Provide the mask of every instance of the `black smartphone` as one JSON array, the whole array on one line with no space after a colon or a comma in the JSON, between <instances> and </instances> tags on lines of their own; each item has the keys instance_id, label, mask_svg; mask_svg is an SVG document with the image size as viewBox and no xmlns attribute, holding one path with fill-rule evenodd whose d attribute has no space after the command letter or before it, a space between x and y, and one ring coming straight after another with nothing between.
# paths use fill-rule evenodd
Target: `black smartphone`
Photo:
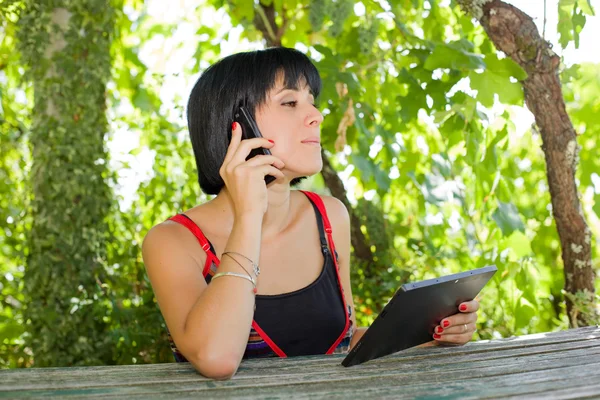
<instances>
[{"instance_id":1,"label":"black smartphone","mask_svg":"<svg viewBox=\"0 0 600 400\"><path fill-rule=\"evenodd\" d=\"M253 138L261 138L263 137L255 121L246 108L242 106L237 111L234 116L234 121L240 124L242 128L242 140ZM271 152L267 149L261 147L252 150L246 159L248 160L257 155L271 155ZM265 181L267 185L274 181L276 178L270 175L265 175Z\"/></svg>"}]
</instances>

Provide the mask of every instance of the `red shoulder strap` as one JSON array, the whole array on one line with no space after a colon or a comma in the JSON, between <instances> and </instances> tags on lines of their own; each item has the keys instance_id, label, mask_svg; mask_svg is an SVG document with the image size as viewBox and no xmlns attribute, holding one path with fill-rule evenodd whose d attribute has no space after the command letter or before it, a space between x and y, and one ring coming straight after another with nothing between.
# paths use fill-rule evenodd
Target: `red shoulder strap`
<instances>
[{"instance_id":1,"label":"red shoulder strap","mask_svg":"<svg viewBox=\"0 0 600 400\"><path fill-rule=\"evenodd\" d=\"M332 230L330 222L327 215L326 209L322 200L320 196L313 192L301 191L303 193L313 201L320 213L323 220L324 227L328 240L331 252L332 252L336 267L337 270L339 270L339 266L338 264L337 257L335 257L336 252L334 243L332 235Z\"/></svg>"},{"instance_id":2,"label":"red shoulder strap","mask_svg":"<svg viewBox=\"0 0 600 400\"><path fill-rule=\"evenodd\" d=\"M203 276L206 277L210 269L211 263L214 262L218 266L220 262L216 255L211 251L209 242L200 229L192 220L181 214L179 214L169 218L169 219L186 227L197 239L202 248L207 255L207 259L204 268L203 272Z\"/></svg>"},{"instance_id":3,"label":"red shoulder strap","mask_svg":"<svg viewBox=\"0 0 600 400\"><path fill-rule=\"evenodd\" d=\"M332 228L323 202L320 196L316 193L305 191L301 191L314 202L321 215L332 255L336 268L335 268L338 280L338 284L340 291L344 308L346 319L346 323L344 329L339 337L326 353L327 354L332 354L333 352L344 337L350 325L350 321L348 313L348 309L346 303L345 296L339 273L339 265L337 260L335 247L332 235Z\"/></svg>"},{"instance_id":4,"label":"red shoulder strap","mask_svg":"<svg viewBox=\"0 0 600 400\"><path fill-rule=\"evenodd\" d=\"M211 262L215 263L218 268L220 261L212 251L211 251L209 242L200 229L194 222L182 214L179 214L168 219L178 223L179 223L186 227L198 240L198 241L207 255L206 263L203 272L203 276L206 277L209 272L211 266ZM288 356L271 340L271 339L259 326L253 318L252 326L259 335L278 356L284 358Z\"/></svg>"}]
</instances>

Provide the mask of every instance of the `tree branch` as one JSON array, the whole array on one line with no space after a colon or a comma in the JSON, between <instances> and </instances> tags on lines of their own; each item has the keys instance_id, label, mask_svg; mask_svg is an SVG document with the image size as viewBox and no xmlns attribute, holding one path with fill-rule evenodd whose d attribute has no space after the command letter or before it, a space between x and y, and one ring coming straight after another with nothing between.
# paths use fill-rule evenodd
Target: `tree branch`
<instances>
[{"instance_id":1,"label":"tree branch","mask_svg":"<svg viewBox=\"0 0 600 400\"><path fill-rule=\"evenodd\" d=\"M595 277L591 259L591 232L586 222L578 195L575 174L578 163L579 146L577 145L576 134L565 107L558 71L560 59L551 49L549 43L541 37L531 17L515 7L500 0L492 0L482 5L482 0L457 0L462 8L477 18L496 47L516 62L529 74L522 84L527 106L533 114L543 141L542 149L545 155L547 175L553 211L561 244L564 267L567 312L572 327L595 324L598 317L593 307L588 307L587 300L594 301L595 293L594 283Z\"/></svg>"},{"instance_id":2,"label":"tree branch","mask_svg":"<svg viewBox=\"0 0 600 400\"><path fill-rule=\"evenodd\" d=\"M273 25L271 23L268 18L262 5L259 3L256 8L256 11L260 18L261 24L262 22L262 27L259 28L267 40L269 43L269 41L273 44L279 42L279 46L280 42L275 34L273 27L276 24L273 17ZM273 4L264 7L274 8Z\"/></svg>"}]
</instances>

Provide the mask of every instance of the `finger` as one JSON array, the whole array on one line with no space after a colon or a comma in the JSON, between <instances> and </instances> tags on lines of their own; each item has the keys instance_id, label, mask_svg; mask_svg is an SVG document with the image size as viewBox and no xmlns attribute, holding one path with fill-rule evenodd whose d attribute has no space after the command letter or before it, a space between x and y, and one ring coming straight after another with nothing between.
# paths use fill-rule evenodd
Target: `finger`
<instances>
[{"instance_id":1,"label":"finger","mask_svg":"<svg viewBox=\"0 0 600 400\"><path fill-rule=\"evenodd\" d=\"M459 305L459 311L468 313L470 312L474 312L478 311L479 307L479 302L476 300L471 300L473 301L464 302Z\"/></svg>"},{"instance_id":2,"label":"finger","mask_svg":"<svg viewBox=\"0 0 600 400\"><path fill-rule=\"evenodd\" d=\"M286 165L280 159L274 156L270 155L259 155L254 157L246 162L247 167L248 166L273 165L277 168L281 169Z\"/></svg>"},{"instance_id":3,"label":"finger","mask_svg":"<svg viewBox=\"0 0 600 400\"><path fill-rule=\"evenodd\" d=\"M253 149L262 148L270 149L274 146L274 142L264 138L254 138L242 140L236 150L234 155L232 159L233 162L239 163L244 162L250 153Z\"/></svg>"},{"instance_id":4,"label":"finger","mask_svg":"<svg viewBox=\"0 0 600 400\"><path fill-rule=\"evenodd\" d=\"M242 135L242 130L240 124L235 121L232 125L232 131L231 140L229 144L227 152L224 160L223 165L227 165L235 153L241 141Z\"/></svg>"},{"instance_id":5,"label":"finger","mask_svg":"<svg viewBox=\"0 0 600 400\"><path fill-rule=\"evenodd\" d=\"M445 335L441 336L434 333L434 340L443 345L460 345L464 344L468 342L472 339L472 332L464 334L459 334Z\"/></svg>"},{"instance_id":6,"label":"finger","mask_svg":"<svg viewBox=\"0 0 600 400\"><path fill-rule=\"evenodd\" d=\"M442 336L450 334L464 334L470 332L476 332L476 325L473 321L472 323L468 323L460 325L452 326L448 328L442 328L441 326L437 326L434 330L435 333Z\"/></svg>"},{"instance_id":7,"label":"finger","mask_svg":"<svg viewBox=\"0 0 600 400\"><path fill-rule=\"evenodd\" d=\"M264 165L266 166L259 167L257 168L263 176L271 175L278 179L280 178L284 178L285 176L282 171L270 165Z\"/></svg>"},{"instance_id":8,"label":"finger","mask_svg":"<svg viewBox=\"0 0 600 400\"><path fill-rule=\"evenodd\" d=\"M443 319L439 324L442 328L446 329L452 326L454 326L471 323L477 321L477 313L463 313L459 314L456 314L449 317Z\"/></svg>"}]
</instances>

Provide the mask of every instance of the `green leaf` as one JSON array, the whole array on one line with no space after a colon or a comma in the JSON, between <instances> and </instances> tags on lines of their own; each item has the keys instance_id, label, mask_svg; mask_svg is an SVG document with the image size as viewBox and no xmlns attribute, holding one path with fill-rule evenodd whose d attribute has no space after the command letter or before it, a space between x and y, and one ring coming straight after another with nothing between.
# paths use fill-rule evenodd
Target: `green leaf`
<instances>
[{"instance_id":1,"label":"green leaf","mask_svg":"<svg viewBox=\"0 0 600 400\"><path fill-rule=\"evenodd\" d=\"M136 92L132 100L134 106L144 111L150 111L153 109L152 102L151 98L147 90L143 88L139 88Z\"/></svg>"},{"instance_id":2,"label":"green leaf","mask_svg":"<svg viewBox=\"0 0 600 400\"><path fill-rule=\"evenodd\" d=\"M249 21L253 21L255 12L254 7L254 2L248 1L244 1L236 3L236 8L238 12L238 14L240 18L241 19L245 18Z\"/></svg>"},{"instance_id":3,"label":"green leaf","mask_svg":"<svg viewBox=\"0 0 600 400\"><path fill-rule=\"evenodd\" d=\"M477 90L477 98L485 107L492 107L494 103L494 94L498 94L500 102L507 104L522 105L524 97L522 88L520 84L516 82L511 82L508 77L499 75L489 70L485 70L484 72L479 74L473 71L469 72L470 84L472 89Z\"/></svg>"},{"instance_id":4,"label":"green leaf","mask_svg":"<svg viewBox=\"0 0 600 400\"><path fill-rule=\"evenodd\" d=\"M591 5L587 4L587 0L559 0L558 7L559 22L558 20L557 30L559 34L559 42L562 48L566 48L569 42L573 41L575 45L575 49L579 47L579 35L585 24L586 20L585 14L592 13Z\"/></svg>"},{"instance_id":5,"label":"green leaf","mask_svg":"<svg viewBox=\"0 0 600 400\"><path fill-rule=\"evenodd\" d=\"M585 25L586 21L586 19L585 15L581 12L574 12L573 17L572 15L573 32L575 47L577 50L579 46L580 34L581 31Z\"/></svg>"},{"instance_id":6,"label":"green leaf","mask_svg":"<svg viewBox=\"0 0 600 400\"><path fill-rule=\"evenodd\" d=\"M538 306L538 300L536 296L537 284L538 277L534 268L532 268L528 262L523 262L516 275L514 279L515 279L516 287L522 292L522 296L535 308L539 307Z\"/></svg>"},{"instance_id":7,"label":"green leaf","mask_svg":"<svg viewBox=\"0 0 600 400\"><path fill-rule=\"evenodd\" d=\"M594 203L593 210L600 219L600 194L596 194L594 197Z\"/></svg>"},{"instance_id":8,"label":"green leaf","mask_svg":"<svg viewBox=\"0 0 600 400\"><path fill-rule=\"evenodd\" d=\"M578 5L581 9L583 13L584 14L592 16L596 16L595 15L591 2L591 0L578 0Z\"/></svg>"},{"instance_id":9,"label":"green leaf","mask_svg":"<svg viewBox=\"0 0 600 400\"><path fill-rule=\"evenodd\" d=\"M25 331L25 326L19 324L15 322L11 322L4 324L0 324L0 337L8 339L15 339L20 337Z\"/></svg>"},{"instance_id":10,"label":"green leaf","mask_svg":"<svg viewBox=\"0 0 600 400\"><path fill-rule=\"evenodd\" d=\"M351 158L353 163L360 172L361 177L363 181L367 182L371 180L373 167L370 160L357 154L353 154Z\"/></svg>"},{"instance_id":11,"label":"green leaf","mask_svg":"<svg viewBox=\"0 0 600 400\"><path fill-rule=\"evenodd\" d=\"M312 46L317 51L323 55L327 58L334 58L334 55L331 49L328 47L318 44Z\"/></svg>"},{"instance_id":12,"label":"green leaf","mask_svg":"<svg viewBox=\"0 0 600 400\"><path fill-rule=\"evenodd\" d=\"M487 69L493 72L497 75L504 77L513 77L519 80L525 80L528 76L526 71L519 65L515 61L508 57L499 60L496 54L485 56L486 69Z\"/></svg>"},{"instance_id":13,"label":"green leaf","mask_svg":"<svg viewBox=\"0 0 600 400\"><path fill-rule=\"evenodd\" d=\"M531 254L532 252L531 242L530 241L525 234L520 231L514 231L509 237L507 243L508 247L511 249L518 258L521 258Z\"/></svg>"},{"instance_id":14,"label":"green leaf","mask_svg":"<svg viewBox=\"0 0 600 400\"><path fill-rule=\"evenodd\" d=\"M522 296L519 300L515 312L515 328L519 329L523 328L527 326L531 323L531 319L536 315L536 309L526 298Z\"/></svg>"},{"instance_id":15,"label":"green leaf","mask_svg":"<svg viewBox=\"0 0 600 400\"><path fill-rule=\"evenodd\" d=\"M379 191L387 192L389 190L391 181L386 171L381 168L379 168L379 164L374 166L373 171L374 177Z\"/></svg>"},{"instance_id":16,"label":"green leaf","mask_svg":"<svg viewBox=\"0 0 600 400\"><path fill-rule=\"evenodd\" d=\"M517 209L514 204L510 203L505 203L498 200L498 208L494 212L492 216L493 219L501 230L504 236L508 236L517 230L524 232L525 228Z\"/></svg>"},{"instance_id":17,"label":"green leaf","mask_svg":"<svg viewBox=\"0 0 600 400\"><path fill-rule=\"evenodd\" d=\"M463 46L455 43L453 44L438 44L435 48L424 64L424 68L428 70L434 70L438 68L467 69L472 70L486 67L480 55L466 51Z\"/></svg>"}]
</instances>

